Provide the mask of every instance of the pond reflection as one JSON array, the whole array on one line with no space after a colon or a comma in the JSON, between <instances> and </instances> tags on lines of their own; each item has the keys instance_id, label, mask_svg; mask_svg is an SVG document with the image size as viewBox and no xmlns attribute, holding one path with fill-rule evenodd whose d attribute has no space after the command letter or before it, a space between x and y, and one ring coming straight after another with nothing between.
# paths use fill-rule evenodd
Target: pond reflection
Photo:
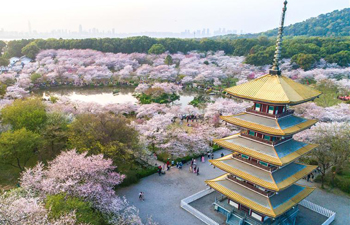
<instances>
[{"instance_id":1,"label":"pond reflection","mask_svg":"<svg viewBox=\"0 0 350 225\"><path fill-rule=\"evenodd\" d=\"M77 101L98 103L102 105L111 104L129 103L136 103L139 101L133 96L134 88L132 87L120 87L116 88L112 87L91 87L87 88L65 87L60 87L58 88L53 88L49 89L37 90L33 91L34 95L39 96L47 97L52 95L57 97L64 96L68 98L73 102ZM186 91L187 92L182 93L179 100L175 101L174 104L179 104L183 107L187 106L194 98L198 93Z\"/></svg>"}]
</instances>

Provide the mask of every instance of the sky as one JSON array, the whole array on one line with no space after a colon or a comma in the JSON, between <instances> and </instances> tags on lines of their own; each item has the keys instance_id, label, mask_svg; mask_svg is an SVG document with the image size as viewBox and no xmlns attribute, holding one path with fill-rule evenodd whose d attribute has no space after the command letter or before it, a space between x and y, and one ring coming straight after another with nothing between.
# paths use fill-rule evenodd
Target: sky
<instances>
[{"instance_id":1,"label":"sky","mask_svg":"<svg viewBox=\"0 0 350 225\"><path fill-rule=\"evenodd\" d=\"M263 31L277 27L279 23L283 0L179 0L173 1L165 0L61 0L56 1L50 0L21 0L11 1L7 0L1 2L0 27L8 31L29 31L28 24L30 20L31 28L40 32L45 32L57 29L66 29L77 32L81 23L84 31L95 27L101 30L110 30L114 28L116 33L151 32L180 32L187 29L194 30L208 28L212 31L223 28L251 33ZM289 0L286 21L286 25L302 21L308 18L336 10L350 7L350 0Z\"/></svg>"}]
</instances>

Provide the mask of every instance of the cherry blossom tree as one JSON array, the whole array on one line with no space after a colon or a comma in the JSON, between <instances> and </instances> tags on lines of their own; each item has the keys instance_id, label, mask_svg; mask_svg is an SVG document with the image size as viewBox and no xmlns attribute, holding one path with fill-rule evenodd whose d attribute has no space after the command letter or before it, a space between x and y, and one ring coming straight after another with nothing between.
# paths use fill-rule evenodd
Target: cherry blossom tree
<instances>
[{"instance_id":1,"label":"cherry blossom tree","mask_svg":"<svg viewBox=\"0 0 350 225\"><path fill-rule=\"evenodd\" d=\"M64 215L57 219L50 219L48 215L49 211L44 207L44 203L41 199L37 197L33 197L25 193L23 193L19 190L13 190L8 193L4 193L0 195L0 224L6 225L10 225L14 224L23 225L29 224L34 225L41 225L45 224L56 225L75 225L77 221L76 222L76 217L74 212Z\"/></svg>"}]
</instances>

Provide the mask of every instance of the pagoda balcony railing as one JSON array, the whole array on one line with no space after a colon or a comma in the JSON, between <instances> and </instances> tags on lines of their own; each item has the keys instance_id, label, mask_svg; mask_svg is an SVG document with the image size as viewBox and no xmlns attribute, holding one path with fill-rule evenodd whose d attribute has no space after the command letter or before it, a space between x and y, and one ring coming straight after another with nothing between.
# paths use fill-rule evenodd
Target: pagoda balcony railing
<instances>
[{"instance_id":1,"label":"pagoda balcony railing","mask_svg":"<svg viewBox=\"0 0 350 225\"><path fill-rule=\"evenodd\" d=\"M227 178L246 187L265 196L271 197L270 196L274 195L275 192L269 191L264 191L256 187L255 186L243 181L241 181L236 178L232 175L228 175Z\"/></svg>"},{"instance_id":2,"label":"pagoda balcony railing","mask_svg":"<svg viewBox=\"0 0 350 225\"><path fill-rule=\"evenodd\" d=\"M262 169L268 171L270 171L271 172L276 170L278 168L274 166L272 167L270 167L264 166L258 163L248 159L245 159L241 157L237 154L238 155L232 154L232 157L236 159L247 163Z\"/></svg>"},{"instance_id":3,"label":"pagoda balcony railing","mask_svg":"<svg viewBox=\"0 0 350 225\"><path fill-rule=\"evenodd\" d=\"M272 114L264 112L257 111L252 107L248 107L250 108L246 108L246 111L252 113L265 116L273 118L280 118L285 116L290 115L294 113L294 110L288 110L282 113L276 114Z\"/></svg>"},{"instance_id":4,"label":"pagoda balcony railing","mask_svg":"<svg viewBox=\"0 0 350 225\"><path fill-rule=\"evenodd\" d=\"M258 136L253 136L248 134L248 131L245 130L240 133L240 135L257 141L271 145L276 145L280 143L284 142L292 138L292 136L288 137L286 137L283 139L278 140L274 141L266 140L262 138L256 137Z\"/></svg>"}]
</instances>

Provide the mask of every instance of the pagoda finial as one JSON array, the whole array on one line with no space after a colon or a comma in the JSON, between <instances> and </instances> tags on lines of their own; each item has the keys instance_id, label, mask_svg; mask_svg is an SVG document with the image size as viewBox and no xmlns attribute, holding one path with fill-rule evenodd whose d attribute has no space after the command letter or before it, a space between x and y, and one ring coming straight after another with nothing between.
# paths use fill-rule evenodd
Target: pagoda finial
<instances>
[{"instance_id":1,"label":"pagoda finial","mask_svg":"<svg viewBox=\"0 0 350 225\"><path fill-rule=\"evenodd\" d=\"M287 8L287 0L284 1L284 6L282 10L281 24L278 30L278 34L276 44L276 49L274 57L273 65L271 71L270 69L270 74L275 75L281 75L281 72L279 67L279 63L281 55L282 44L284 25L285 15Z\"/></svg>"}]
</instances>

